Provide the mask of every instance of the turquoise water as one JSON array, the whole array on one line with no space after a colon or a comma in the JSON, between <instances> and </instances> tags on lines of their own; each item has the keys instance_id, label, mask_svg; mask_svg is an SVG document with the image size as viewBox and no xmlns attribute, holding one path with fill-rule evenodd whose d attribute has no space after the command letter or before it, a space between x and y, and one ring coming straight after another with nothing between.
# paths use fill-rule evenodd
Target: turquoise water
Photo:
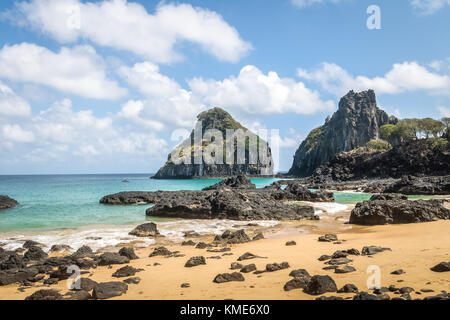
<instances>
[{"instance_id":1,"label":"turquoise water","mask_svg":"<svg viewBox=\"0 0 450 320\"><path fill-rule=\"evenodd\" d=\"M146 221L145 210L151 205L129 206L110 206L99 204L100 198L108 194L124 191L150 191L163 190L167 191L180 190L199 190L207 186L217 183L221 179L185 180L157 180L149 179L149 175L139 174L127 174L123 175L70 175L14 176L0 176L0 194L9 196L17 200L21 204L14 208L0 211L0 232L30 230L52 230L66 228L75 228L84 226L104 224L111 225L117 225L138 223ZM260 188L272 183L278 179L267 178L263 179L251 179L256 186ZM123 178L129 178L129 183L122 182Z\"/></svg>"}]
</instances>

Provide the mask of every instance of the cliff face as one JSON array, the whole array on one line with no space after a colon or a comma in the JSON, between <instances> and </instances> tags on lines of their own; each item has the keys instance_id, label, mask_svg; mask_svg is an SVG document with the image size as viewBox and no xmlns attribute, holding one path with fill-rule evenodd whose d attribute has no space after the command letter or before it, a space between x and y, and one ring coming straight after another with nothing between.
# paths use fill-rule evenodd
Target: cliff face
<instances>
[{"instance_id":1,"label":"cliff face","mask_svg":"<svg viewBox=\"0 0 450 320\"><path fill-rule=\"evenodd\" d=\"M198 115L198 121L189 138L184 141L169 154L167 162L157 173L153 178L158 179L168 179L202 177L225 177L243 174L252 176L273 174L273 162L270 149L266 141L265 141L233 119L229 113L219 108L213 108ZM206 151L214 144L221 145L223 150L222 164L218 161L206 162L204 156L201 161L196 160L196 155L201 154ZM247 137L240 146L237 141L227 141L227 129L237 130L241 129ZM204 134L211 129L221 133L223 139L222 144L215 139ZM178 155L178 157L190 158L190 161L181 161L173 159L173 155ZM238 157L239 150L246 150L242 153L241 162ZM256 150L256 159L251 156L251 150ZM201 132L201 140L196 135L197 132ZM212 155L217 156L213 151Z\"/></svg>"},{"instance_id":2,"label":"cliff face","mask_svg":"<svg viewBox=\"0 0 450 320\"><path fill-rule=\"evenodd\" d=\"M293 164L288 174L303 177L312 174L316 168L332 159L336 155L341 152L348 151L363 146L372 139L379 137L379 127L389 123L396 123L397 119L388 117L387 113L377 107L375 92L371 90L356 93L352 90L340 100L338 109L331 118L326 121L324 125L313 130L301 144L295 154Z\"/></svg>"}]
</instances>

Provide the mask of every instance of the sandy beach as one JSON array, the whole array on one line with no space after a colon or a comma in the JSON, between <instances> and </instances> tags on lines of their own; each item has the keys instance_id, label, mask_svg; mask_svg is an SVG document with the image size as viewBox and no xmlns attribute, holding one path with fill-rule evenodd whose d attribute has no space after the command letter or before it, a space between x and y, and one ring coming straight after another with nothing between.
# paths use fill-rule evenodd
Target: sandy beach
<instances>
[{"instance_id":1,"label":"sandy beach","mask_svg":"<svg viewBox=\"0 0 450 320\"><path fill-rule=\"evenodd\" d=\"M266 239L230 246L232 255L209 252L205 249L197 249L192 246L182 246L161 238L157 239L157 243L148 247L136 249L136 254L141 258L126 264L145 270L136 274L142 281L138 284L129 284L127 293L112 299L214 299L243 299L308 300L317 298L297 289L287 292L283 290L284 283L292 279L288 274L294 269L306 269L310 275L330 275L340 289L344 284L354 284L362 291L369 291L366 284L369 276L366 271L369 266L379 266L381 273L381 286L412 287L411 299L420 298L450 290L450 278L448 274L434 272L429 269L442 261L450 261L450 221L439 221L426 223L364 227L345 224L349 211L332 216L327 216L318 221L283 222L277 226L268 228L249 227L245 230L251 237L257 232L262 231ZM335 274L333 270L322 270L327 265L317 259L322 255L332 255L335 251L355 248L361 251L362 247L371 245L387 247L392 249L372 256L349 256L353 261L350 265L356 268L355 272L344 274ZM278 271L259 274L245 273L243 282L213 283L216 274L232 272L229 265L246 252L250 252L263 258L241 261L243 265L254 263L258 270L264 270L267 263L289 262L290 268ZM68 291L66 281L61 281L56 285L47 286L39 283L34 287L18 290L19 285L0 286L0 299L23 299L39 289L58 289L62 295ZM98 282L121 281L127 278L113 278L112 274L124 265L113 265L112 268L99 266L82 275ZM171 251L178 251L184 257L148 257L154 248L162 245ZM207 264L188 268L184 267L187 260L195 256L204 256ZM318 237L327 233L336 233L341 243L319 242ZM194 242L212 242L212 236L191 238ZM332 293L324 295L351 298L355 294L341 294ZM406 272L400 275L392 275L391 271L402 269ZM286 241L296 241L296 246L286 246ZM430 289L435 292L421 293L421 289ZM182 283L189 283L190 288L181 288ZM398 296L388 291L391 298ZM219 255L220 259L210 258Z\"/></svg>"}]
</instances>

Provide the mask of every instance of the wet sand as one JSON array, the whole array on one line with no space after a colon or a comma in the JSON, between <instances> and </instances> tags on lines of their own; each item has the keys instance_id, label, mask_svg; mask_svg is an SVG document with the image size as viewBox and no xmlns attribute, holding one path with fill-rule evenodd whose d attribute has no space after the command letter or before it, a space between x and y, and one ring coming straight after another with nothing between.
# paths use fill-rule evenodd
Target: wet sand
<instances>
[{"instance_id":1,"label":"wet sand","mask_svg":"<svg viewBox=\"0 0 450 320\"><path fill-rule=\"evenodd\" d=\"M303 293L302 288L287 292L283 290L284 284L291 279L288 274L295 269L305 269L312 275L330 275L335 281L338 288L349 283L355 284L361 291L369 291L366 284L369 275L365 272L369 266L375 265L379 267L381 272L381 286L412 287L417 291L410 294L413 299L438 294L443 290L450 291L450 274L433 272L430 268L443 261L450 261L450 221L439 221L427 223L365 227L343 224L348 216L348 212L315 221L284 222L276 227L262 229L266 239L230 246L232 255L207 252L207 250L176 244L158 238L157 245L135 250L140 259L131 261L128 265L145 270L136 274L142 281L137 285L129 284L127 294L112 299L259 299L291 299L295 300L314 299L318 297ZM258 270L263 270L268 263L280 263L286 261L291 265L289 269L257 275L251 273L243 274L246 281L217 284L212 281L217 274L231 272L229 265L245 252L250 252L259 256L266 257L243 261L242 265L254 263ZM343 250L355 248L361 251L362 247L370 245L388 247L392 249L372 256L348 256L354 261L349 264L356 268L356 272L345 274L335 274L333 270L322 270L327 265L317 260L322 254L330 255L337 250ZM0 299L23 299L39 289L58 289L63 294L67 292L66 281L61 281L56 285L27 288L24 292L18 291L18 285L0 287ZM125 280L111 277L114 272L125 265L113 265L111 269L104 267L89 270L90 274L82 275L98 282ZM164 245L171 251L179 251L184 257L148 257L155 247ZM207 264L189 268L184 267L185 262L192 256L204 256ZM337 234L342 243L338 244L317 241L318 236L331 232ZM212 236L191 239L196 242L201 241L208 242L212 241ZM246 232L251 236L262 228L250 228ZM391 271L402 269L407 273L400 275L392 275ZM326 296L336 295L348 298L354 294L341 294L331 293ZM422 289L431 289L436 292L416 294ZM296 246L286 246L285 242L295 240ZM190 288L181 288L182 283L190 283ZM221 259L207 259L212 256L221 256ZM398 295L388 293L392 298Z\"/></svg>"}]
</instances>

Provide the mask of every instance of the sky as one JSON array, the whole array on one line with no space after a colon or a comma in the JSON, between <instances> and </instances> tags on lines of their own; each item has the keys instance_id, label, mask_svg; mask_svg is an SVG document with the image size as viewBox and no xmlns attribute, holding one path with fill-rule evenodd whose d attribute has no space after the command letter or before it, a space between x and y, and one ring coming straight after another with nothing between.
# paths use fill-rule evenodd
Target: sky
<instances>
[{"instance_id":1,"label":"sky","mask_svg":"<svg viewBox=\"0 0 450 320\"><path fill-rule=\"evenodd\" d=\"M339 99L350 90L375 89L379 107L400 118L417 117L441 118L450 114L450 0L254 0L138 1L114 0L92 1L70 0L38 0L18 1L2 0L0 4L0 153L0 174L154 173L164 164L171 149L180 142L179 136L193 129L197 114L212 107L222 107L250 130L278 130L279 135L271 138L272 147L279 146L278 170L286 171L290 168L295 151L311 129L321 125L337 108Z\"/></svg>"}]
</instances>

